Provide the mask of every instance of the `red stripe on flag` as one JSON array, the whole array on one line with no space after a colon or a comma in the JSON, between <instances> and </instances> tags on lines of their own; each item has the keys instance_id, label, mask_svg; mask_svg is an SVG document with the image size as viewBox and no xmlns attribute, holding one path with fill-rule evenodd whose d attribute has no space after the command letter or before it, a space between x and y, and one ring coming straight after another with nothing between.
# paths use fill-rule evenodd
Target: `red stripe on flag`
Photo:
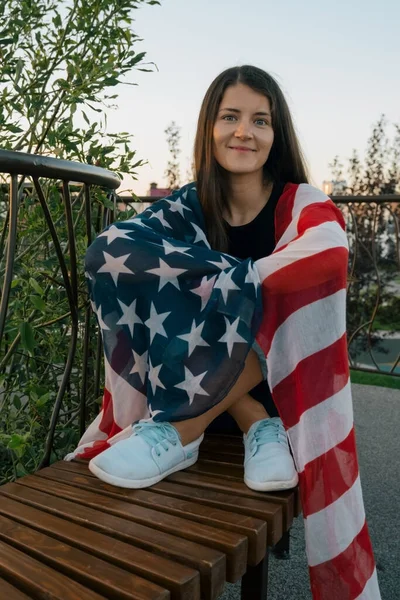
<instances>
[{"instance_id":1,"label":"red stripe on flag","mask_svg":"<svg viewBox=\"0 0 400 600\"><path fill-rule=\"evenodd\" d=\"M116 423L114 419L113 403L113 399L111 393L105 387L104 391L103 398L102 410L103 412L101 421L99 425L100 431L107 434L109 438L111 438L122 430Z\"/></svg>"},{"instance_id":2,"label":"red stripe on flag","mask_svg":"<svg viewBox=\"0 0 400 600\"><path fill-rule=\"evenodd\" d=\"M268 354L273 337L277 329L292 313L301 308L346 288L348 252L345 248L336 247L294 262L280 269L266 278L262 283L262 291L264 318L257 334L257 341L266 355Z\"/></svg>"},{"instance_id":3,"label":"red stripe on flag","mask_svg":"<svg viewBox=\"0 0 400 600\"><path fill-rule=\"evenodd\" d=\"M345 231L345 223L344 218L341 212L331 200L312 204L307 206L302 210L298 221L297 228L298 234L299 236L303 235L306 230L312 227L315 227L329 221L336 221Z\"/></svg>"},{"instance_id":4,"label":"red stripe on flag","mask_svg":"<svg viewBox=\"0 0 400 600\"><path fill-rule=\"evenodd\" d=\"M335 447L315 459L306 465L303 472L300 475L300 490L307 490L307 496L302 493L302 505L304 518L323 509L330 505L334 502L350 489L356 480L359 472L358 465L354 426L346 439L341 442Z\"/></svg>"},{"instance_id":5,"label":"red stripe on flag","mask_svg":"<svg viewBox=\"0 0 400 600\"><path fill-rule=\"evenodd\" d=\"M355 537L352 543L339 555L333 559L316 566L309 567L313 600L354 600L360 595L369 579L371 578L375 567L372 548L369 537L367 524L365 523L359 534Z\"/></svg>"},{"instance_id":6,"label":"red stripe on flag","mask_svg":"<svg viewBox=\"0 0 400 600\"><path fill-rule=\"evenodd\" d=\"M76 458L89 460L96 456L105 450L110 447L108 440L96 440L91 447L86 447L82 452L76 455Z\"/></svg>"},{"instance_id":7,"label":"red stripe on flag","mask_svg":"<svg viewBox=\"0 0 400 600\"><path fill-rule=\"evenodd\" d=\"M272 396L287 429L297 424L302 414L310 408L329 398L343 389L348 382L349 376L346 333L341 338L326 348L300 361L294 371L272 389Z\"/></svg>"},{"instance_id":8,"label":"red stripe on flag","mask_svg":"<svg viewBox=\"0 0 400 600\"><path fill-rule=\"evenodd\" d=\"M277 243L284 233L292 220L292 216L295 199L299 184L286 184L275 209L275 215L274 219L275 223L275 242Z\"/></svg>"}]
</instances>

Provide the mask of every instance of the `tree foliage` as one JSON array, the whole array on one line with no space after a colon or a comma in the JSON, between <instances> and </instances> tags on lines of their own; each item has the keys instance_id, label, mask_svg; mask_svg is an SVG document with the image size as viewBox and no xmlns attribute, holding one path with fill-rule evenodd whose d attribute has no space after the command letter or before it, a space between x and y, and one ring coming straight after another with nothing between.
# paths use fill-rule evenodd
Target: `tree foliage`
<instances>
[{"instance_id":1,"label":"tree foliage","mask_svg":"<svg viewBox=\"0 0 400 600\"><path fill-rule=\"evenodd\" d=\"M170 159L168 162L165 174L168 182L168 188L172 190L178 189L180 184L180 171L179 158L181 151L180 149L181 129L173 120L165 131L168 146L170 154Z\"/></svg>"},{"instance_id":2,"label":"tree foliage","mask_svg":"<svg viewBox=\"0 0 400 600\"><path fill-rule=\"evenodd\" d=\"M133 176L142 163L132 146L132 136L125 132L108 133L106 112L115 107L120 84L134 85L134 70L152 71L152 65L145 62L145 53L136 50L141 40L133 30L135 10L146 4L159 4L151 0L0 0L0 148L36 153L93 164ZM47 223L33 186L27 176L19 180L19 199L16 256L4 342L0 355L0 483L36 469L40 461L54 403L65 366L71 337L71 319L66 290ZM84 257L88 241L85 220L84 193L80 186L72 185L72 215L78 267L77 291L79 312L78 343L56 433L52 459L60 458L75 445L78 439L77 416L83 389L82 363L84 351L85 311L88 304L84 274ZM73 269L67 235L65 208L58 181L40 181L69 272ZM97 414L101 393L101 364L96 359L98 347L97 323L92 313L89 323L91 333L87 377L87 420ZM118 213L106 189L95 188L92 192L90 233L92 238L108 224L112 212L120 219L130 217L131 213ZM9 179L5 173L0 180L0 288L4 279L9 203Z\"/></svg>"},{"instance_id":3,"label":"tree foliage","mask_svg":"<svg viewBox=\"0 0 400 600\"><path fill-rule=\"evenodd\" d=\"M334 182L342 182L347 179L345 190L333 188L333 194L340 194L356 196L377 196L377 202L355 202L341 206L346 219L350 248L350 260L349 269L351 274L348 297L348 338L354 340L350 346L350 354L355 360L362 352L369 351L378 362L385 362L386 349L382 339L382 330L399 331L399 327L400 239L399 235L400 217L400 204L395 199L382 202L381 195L400 194L400 125L394 124L392 137L388 133L389 125L383 114L373 126L368 142L364 158L360 158L358 151L354 150L346 169L338 156L330 165Z\"/></svg>"}]
</instances>

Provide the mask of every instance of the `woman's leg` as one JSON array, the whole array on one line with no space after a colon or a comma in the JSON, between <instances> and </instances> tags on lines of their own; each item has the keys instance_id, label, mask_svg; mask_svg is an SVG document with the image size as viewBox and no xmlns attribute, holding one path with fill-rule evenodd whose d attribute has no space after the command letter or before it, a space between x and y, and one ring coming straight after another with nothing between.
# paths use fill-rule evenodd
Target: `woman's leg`
<instances>
[{"instance_id":1,"label":"woman's leg","mask_svg":"<svg viewBox=\"0 0 400 600\"><path fill-rule=\"evenodd\" d=\"M226 397L215 406L201 415L192 419L171 423L178 431L180 435L182 444L184 446L201 436L210 423L220 414L234 406L236 403L241 402L244 396L259 383L264 379L261 370L258 355L251 349L246 360L244 369L236 382ZM257 416L253 422L259 420ZM265 418L267 414L260 418ZM254 401L257 405L259 402Z\"/></svg>"},{"instance_id":2,"label":"woman's leg","mask_svg":"<svg viewBox=\"0 0 400 600\"><path fill-rule=\"evenodd\" d=\"M228 412L235 420L242 432L246 434L252 425L257 422L270 417L264 406L260 402L256 400L249 394L245 394L241 399L228 408Z\"/></svg>"}]
</instances>

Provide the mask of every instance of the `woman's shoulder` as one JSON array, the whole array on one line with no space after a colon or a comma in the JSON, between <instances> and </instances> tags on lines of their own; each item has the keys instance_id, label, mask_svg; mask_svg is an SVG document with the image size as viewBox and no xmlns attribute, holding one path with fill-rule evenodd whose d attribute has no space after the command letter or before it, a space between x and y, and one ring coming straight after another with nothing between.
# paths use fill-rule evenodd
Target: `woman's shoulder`
<instances>
[{"instance_id":1,"label":"woman's shoulder","mask_svg":"<svg viewBox=\"0 0 400 600\"><path fill-rule=\"evenodd\" d=\"M307 198L308 199L312 199L317 202L325 201L329 199L328 195L320 189L313 185L308 183L297 183L287 182L284 187L283 193L286 193Z\"/></svg>"}]
</instances>

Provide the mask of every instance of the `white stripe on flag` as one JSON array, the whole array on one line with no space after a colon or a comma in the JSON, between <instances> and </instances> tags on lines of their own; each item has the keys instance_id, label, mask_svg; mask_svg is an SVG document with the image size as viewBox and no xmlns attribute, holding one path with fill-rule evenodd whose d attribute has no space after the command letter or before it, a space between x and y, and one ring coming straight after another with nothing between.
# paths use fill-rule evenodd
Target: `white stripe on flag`
<instances>
[{"instance_id":1,"label":"white stripe on flag","mask_svg":"<svg viewBox=\"0 0 400 600\"><path fill-rule=\"evenodd\" d=\"M352 487L334 502L325 508L309 516L304 520L305 524L308 562L310 566L315 566L333 559L344 551L352 542L361 530L365 522L365 515L360 480L358 476Z\"/></svg>"},{"instance_id":2,"label":"white stripe on flag","mask_svg":"<svg viewBox=\"0 0 400 600\"><path fill-rule=\"evenodd\" d=\"M276 247L278 249L289 242L297 236L298 232L297 226L302 210L306 207L314 203L327 202L329 199L323 192L308 184L301 184L298 188L296 193L292 211L292 220L279 241Z\"/></svg>"},{"instance_id":3,"label":"white stripe on flag","mask_svg":"<svg viewBox=\"0 0 400 600\"><path fill-rule=\"evenodd\" d=\"M150 415L146 396L129 384L124 377L115 372L112 368L106 357L104 358L105 368L105 386L111 394L113 401L113 417L116 424L122 429L130 425L137 420L148 418Z\"/></svg>"},{"instance_id":4,"label":"white stripe on flag","mask_svg":"<svg viewBox=\"0 0 400 600\"><path fill-rule=\"evenodd\" d=\"M353 426L353 416L350 380L342 390L325 400L305 411L297 424L289 429L287 433L296 458L296 464L299 471L303 471L306 464L330 450L347 438Z\"/></svg>"},{"instance_id":5,"label":"white stripe on flag","mask_svg":"<svg viewBox=\"0 0 400 600\"><path fill-rule=\"evenodd\" d=\"M340 247L348 248L348 244L346 235L341 226L336 221L328 221L315 227L311 227L299 238L289 243L289 245L281 250L261 259L255 261L261 282L273 273L299 260L313 256L330 249Z\"/></svg>"},{"instance_id":6,"label":"white stripe on flag","mask_svg":"<svg viewBox=\"0 0 400 600\"><path fill-rule=\"evenodd\" d=\"M363 592L354 600L380 600L381 598L378 581L377 576L376 568L375 568L371 577L368 581L364 588Z\"/></svg>"},{"instance_id":7,"label":"white stripe on flag","mask_svg":"<svg viewBox=\"0 0 400 600\"><path fill-rule=\"evenodd\" d=\"M343 289L327 297L304 306L290 315L275 332L267 359L267 365L269 373L269 383L271 390L293 371L300 361L331 345L344 335L346 328L345 316L346 290ZM295 331L297 337L293 337Z\"/></svg>"}]
</instances>

